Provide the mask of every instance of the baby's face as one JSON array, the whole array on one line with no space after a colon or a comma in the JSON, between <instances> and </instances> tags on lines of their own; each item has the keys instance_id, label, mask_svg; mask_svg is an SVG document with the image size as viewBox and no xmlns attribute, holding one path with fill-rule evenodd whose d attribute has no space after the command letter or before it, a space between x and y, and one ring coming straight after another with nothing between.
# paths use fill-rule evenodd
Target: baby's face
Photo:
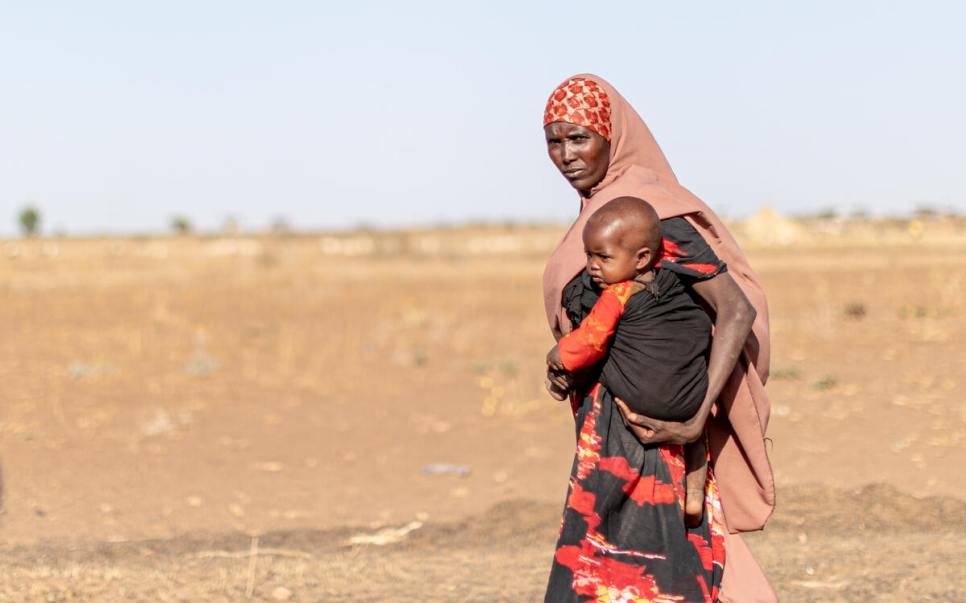
<instances>
[{"instance_id":1,"label":"baby's face","mask_svg":"<svg viewBox=\"0 0 966 603\"><path fill-rule=\"evenodd\" d=\"M636 252L628 249L619 244L620 234L619 229L611 225L585 227L583 237L587 259L587 269L594 282L599 286L610 285L635 278L638 272L638 257Z\"/></svg>"}]
</instances>

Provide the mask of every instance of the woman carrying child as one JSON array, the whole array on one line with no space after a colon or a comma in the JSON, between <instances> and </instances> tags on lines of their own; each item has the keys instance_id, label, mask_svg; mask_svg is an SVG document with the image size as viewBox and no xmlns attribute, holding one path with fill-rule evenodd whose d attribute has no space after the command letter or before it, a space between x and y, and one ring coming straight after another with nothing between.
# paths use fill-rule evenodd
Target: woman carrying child
<instances>
[{"instance_id":1,"label":"woman carrying child","mask_svg":"<svg viewBox=\"0 0 966 603\"><path fill-rule=\"evenodd\" d=\"M774 485L764 443L769 404L763 388L768 369L767 307L761 287L733 238L712 210L680 184L643 121L614 88L594 75L572 77L553 92L545 110L544 127L550 158L580 195L581 213L550 258L544 277L544 293L550 327L558 339L575 327L563 300L574 295L586 262L582 234L589 216L617 197L632 196L649 201L662 220L666 261L681 265L691 272L682 280L706 310L715 328L708 359L706 395L694 417L686 422L662 421L633 412L598 382L576 383L570 373L552 370L547 377L552 388L574 392L578 442L568 496L546 598L548 602L596 600L635 601L776 601L775 593L737 532L762 529L774 506ZM684 445L706 434L713 468L707 479L704 521L692 529L684 525Z\"/></svg>"},{"instance_id":2,"label":"woman carrying child","mask_svg":"<svg viewBox=\"0 0 966 603\"><path fill-rule=\"evenodd\" d=\"M707 314L689 295L677 271L687 277L690 269L674 262L675 257L663 257L662 229L657 212L645 201L632 197L621 197L608 202L589 217L582 234L588 264L584 273L567 287L562 300L575 330L562 337L548 354L547 363L553 371L596 371L594 379L638 414L666 421L684 422L695 416L704 400L708 385L706 354L711 338L711 323ZM686 491L684 507L687 527L697 527L703 521L707 478L707 452L704 437L685 445ZM721 262L714 264L715 273L727 269ZM558 399L564 399L564 392L550 391Z\"/></svg>"}]
</instances>

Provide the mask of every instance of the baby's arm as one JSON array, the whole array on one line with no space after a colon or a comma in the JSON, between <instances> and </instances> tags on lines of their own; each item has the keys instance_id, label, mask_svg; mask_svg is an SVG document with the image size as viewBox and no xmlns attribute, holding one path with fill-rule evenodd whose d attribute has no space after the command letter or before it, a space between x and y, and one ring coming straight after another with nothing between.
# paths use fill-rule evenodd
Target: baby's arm
<instances>
[{"instance_id":1,"label":"baby's arm","mask_svg":"<svg viewBox=\"0 0 966 603\"><path fill-rule=\"evenodd\" d=\"M562 368L571 372L591 367L607 355L607 342L614 333L618 322L624 311L625 305L630 297L643 289L642 285L633 281L625 281L606 287L590 312L576 329L562 338L548 356L548 365L552 366L551 359Z\"/></svg>"}]
</instances>

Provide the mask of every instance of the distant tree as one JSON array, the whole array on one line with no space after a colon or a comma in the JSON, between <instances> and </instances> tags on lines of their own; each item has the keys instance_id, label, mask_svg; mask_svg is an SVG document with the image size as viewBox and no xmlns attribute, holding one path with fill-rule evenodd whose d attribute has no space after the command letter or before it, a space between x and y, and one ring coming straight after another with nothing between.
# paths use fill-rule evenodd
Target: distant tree
<instances>
[{"instance_id":1,"label":"distant tree","mask_svg":"<svg viewBox=\"0 0 966 603\"><path fill-rule=\"evenodd\" d=\"M241 224L238 218L234 216L227 216L224 222L223 229L226 234L231 235L236 235L240 234L242 229Z\"/></svg>"},{"instance_id":2,"label":"distant tree","mask_svg":"<svg viewBox=\"0 0 966 603\"><path fill-rule=\"evenodd\" d=\"M271 232L275 234L289 234L293 230L288 220L283 216L277 216L272 221L270 227Z\"/></svg>"},{"instance_id":3,"label":"distant tree","mask_svg":"<svg viewBox=\"0 0 966 603\"><path fill-rule=\"evenodd\" d=\"M189 220L183 216L176 216L172 218L171 225L172 230L177 234L181 235L190 233L192 230L192 226Z\"/></svg>"},{"instance_id":4,"label":"distant tree","mask_svg":"<svg viewBox=\"0 0 966 603\"><path fill-rule=\"evenodd\" d=\"M22 231L25 236L34 236L39 231L41 218L39 211L33 207L27 207L19 214L19 223Z\"/></svg>"}]
</instances>

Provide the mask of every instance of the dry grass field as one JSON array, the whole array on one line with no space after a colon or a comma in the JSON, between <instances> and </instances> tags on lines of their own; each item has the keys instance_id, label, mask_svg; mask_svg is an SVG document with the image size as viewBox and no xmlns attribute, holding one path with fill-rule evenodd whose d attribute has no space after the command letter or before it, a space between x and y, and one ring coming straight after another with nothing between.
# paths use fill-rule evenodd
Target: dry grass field
<instances>
[{"instance_id":1,"label":"dry grass field","mask_svg":"<svg viewBox=\"0 0 966 603\"><path fill-rule=\"evenodd\" d=\"M542 391L543 357L552 342L543 316L540 281L544 261L561 230L520 226L396 233L0 241L0 473L0 601L334 601L513 602L542 600L575 442L569 410ZM773 337L771 441L780 505L767 528L747 537L784 601L966 601L966 570L960 561L966 529L966 237L962 223L937 219L908 223L792 222L765 214L734 228L770 297Z\"/></svg>"}]
</instances>

